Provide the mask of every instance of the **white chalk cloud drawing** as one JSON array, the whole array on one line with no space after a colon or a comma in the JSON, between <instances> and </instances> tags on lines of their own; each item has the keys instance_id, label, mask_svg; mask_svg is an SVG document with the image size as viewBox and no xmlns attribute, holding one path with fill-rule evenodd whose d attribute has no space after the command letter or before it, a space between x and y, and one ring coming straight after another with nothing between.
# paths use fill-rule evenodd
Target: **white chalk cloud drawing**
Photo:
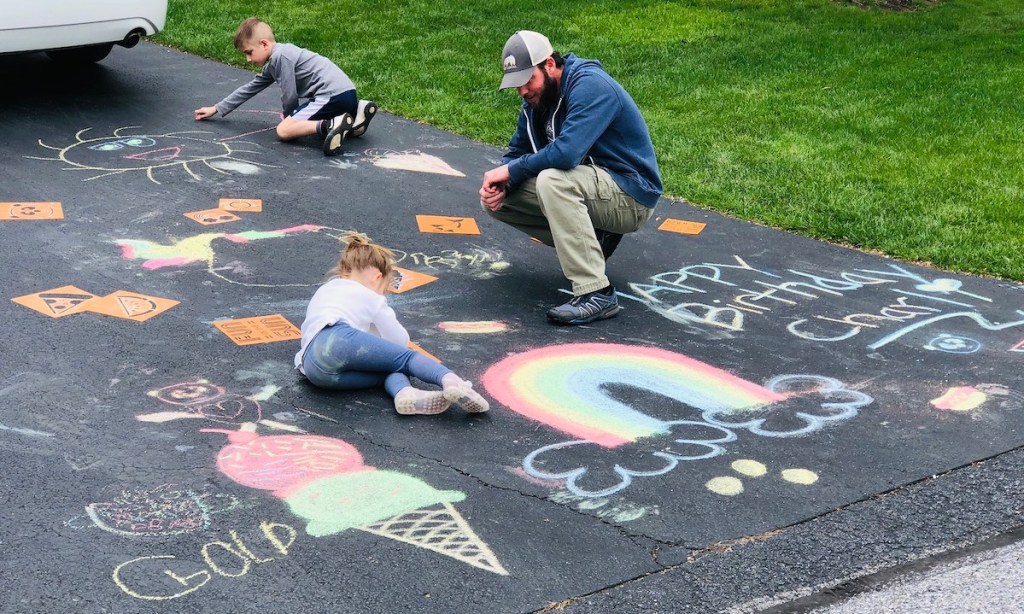
<instances>
[{"instance_id":1,"label":"white chalk cloud drawing","mask_svg":"<svg viewBox=\"0 0 1024 614\"><path fill-rule=\"evenodd\" d=\"M455 169L442 159L432 155L416 150L397 151L385 150L369 150L365 153L374 165L381 168L447 175L458 177L465 177L465 174Z\"/></svg>"},{"instance_id":2,"label":"white chalk cloud drawing","mask_svg":"<svg viewBox=\"0 0 1024 614\"><path fill-rule=\"evenodd\" d=\"M739 440L738 431L744 431L755 436L774 438L789 438L809 435L832 425L855 417L862 408L872 403L873 398L861 391L851 389L837 379L818 375L783 375L770 379L763 387L774 393L784 396L784 400L756 408L739 411L714 407L701 411L702 421L684 420L664 422L666 432L621 446L609 448L587 440L565 441L539 448L524 458L523 468L530 477L551 480L564 480L566 490L576 496L590 498L608 497L627 488L638 478L666 475L682 463L714 458L726 452L726 444ZM585 457L587 464L580 464Z\"/></svg>"}]
</instances>

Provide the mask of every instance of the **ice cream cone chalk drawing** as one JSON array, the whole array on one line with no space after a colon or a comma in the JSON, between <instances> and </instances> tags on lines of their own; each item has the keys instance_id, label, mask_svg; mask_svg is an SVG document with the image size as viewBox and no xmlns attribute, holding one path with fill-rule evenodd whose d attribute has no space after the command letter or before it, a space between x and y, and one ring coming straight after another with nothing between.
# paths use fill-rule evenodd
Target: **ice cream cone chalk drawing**
<instances>
[{"instance_id":1,"label":"ice cream cone chalk drawing","mask_svg":"<svg viewBox=\"0 0 1024 614\"><path fill-rule=\"evenodd\" d=\"M226 434L228 443L217 456L217 468L238 484L270 492L285 501L292 512L307 521L306 533L318 537L333 535L352 528L433 551L486 571L501 575L509 574L484 541L476 534L453 504L466 499L462 491L436 489L418 478L399 472L366 466L358 449L343 440L311 434L262 436L256 433L257 424L244 423L239 430L204 429L200 432Z\"/></svg>"}]
</instances>

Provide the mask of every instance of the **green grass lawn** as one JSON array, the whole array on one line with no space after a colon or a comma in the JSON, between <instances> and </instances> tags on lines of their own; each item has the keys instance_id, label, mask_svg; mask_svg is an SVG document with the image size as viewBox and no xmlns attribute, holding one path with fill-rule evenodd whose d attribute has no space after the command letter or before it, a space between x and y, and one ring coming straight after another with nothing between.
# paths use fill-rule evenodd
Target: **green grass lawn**
<instances>
[{"instance_id":1,"label":"green grass lawn","mask_svg":"<svg viewBox=\"0 0 1024 614\"><path fill-rule=\"evenodd\" d=\"M351 0L279 0L274 2L170 0L169 24L157 40L177 48L238 65L245 64L232 45L233 32L243 18L255 15L273 25L278 40L305 46L333 59L354 79L362 97L375 99L385 110L498 146L506 145L520 100L513 92L497 92L503 42L517 29L535 29L548 35L556 49L596 59L633 94L650 126L668 194L739 218L946 269L1024 280L1024 149L1020 145L1024 119L1024 0L913 0L914 11L883 10L883 1L775 0L675 0L660 2L632 0L503 0L452 4L428 0L359 3ZM201 104L212 104L229 92L213 89Z\"/></svg>"}]
</instances>

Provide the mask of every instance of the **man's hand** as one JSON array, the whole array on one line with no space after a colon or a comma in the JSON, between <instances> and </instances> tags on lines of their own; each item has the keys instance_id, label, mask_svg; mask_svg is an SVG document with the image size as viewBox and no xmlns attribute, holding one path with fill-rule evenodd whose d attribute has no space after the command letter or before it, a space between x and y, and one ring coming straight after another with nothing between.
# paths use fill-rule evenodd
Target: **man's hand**
<instances>
[{"instance_id":1,"label":"man's hand","mask_svg":"<svg viewBox=\"0 0 1024 614\"><path fill-rule=\"evenodd\" d=\"M195 120L197 121L209 118L216 114L217 110L215 106L210 106L206 107L202 107L194 111L195 116Z\"/></svg>"},{"instance_id":2,"label":"man's hand","mask_svg":"<svg viewBox=\"0 0 1024 614\"><path fill-rule=\"evenodd\" d=\"M488 171L484 174L482 185L479 192L481 204L493 212L500 210L507 191L507 187L510 177L507 164Z\"/></svg>"}]
</instances>

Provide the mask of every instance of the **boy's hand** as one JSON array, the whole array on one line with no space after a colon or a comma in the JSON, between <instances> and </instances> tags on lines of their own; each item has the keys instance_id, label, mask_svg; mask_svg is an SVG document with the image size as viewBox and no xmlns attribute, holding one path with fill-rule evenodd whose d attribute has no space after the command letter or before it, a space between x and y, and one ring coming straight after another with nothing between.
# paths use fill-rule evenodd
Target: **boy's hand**
<instances>
[{"instance_id":1,"label":"boy's hand","mask_svg":"<svg viewBox=\"0 0 1024 614\"><path fill-rule=\"evenodd\" d=\"M195 115L195 120L197 121L209 118L216 114L217 110L215 106L209 106L197 109L194 111Z\"/></svg>"}]
</instances>

